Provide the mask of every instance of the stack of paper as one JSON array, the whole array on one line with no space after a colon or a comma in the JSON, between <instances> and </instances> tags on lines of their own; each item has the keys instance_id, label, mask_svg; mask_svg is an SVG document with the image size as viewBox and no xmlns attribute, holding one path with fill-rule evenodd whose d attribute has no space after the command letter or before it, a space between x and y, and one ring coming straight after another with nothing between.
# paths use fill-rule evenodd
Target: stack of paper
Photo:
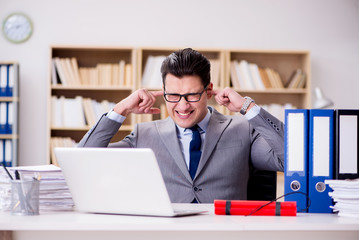
<instances>
[{"instance_id":1,"label":"stack of paper","mask_svg":"<svg viewBox=\"0 0 359 240\"><path fill-rule=\"evenodd\" d=\"M2 166L0 168L0 212L8 210L10 206L11 200L11 188L9 176L6 173Z\"/></svg>"},{"instance_id":2,"label":"stack of paper","mask_svg":"<svg viewBox=\"0 0 359 240\"><path fill-rule=\"evenodd\" d=\"M13 177L15 176L14 171L18 170L22 179L29 179L34 177L40 179L40 197L39 195L40 206L39 204L40 211L66 211L73 210L74 205L71 194L66 183L62 172L60 168L54 165L42 165L40 166L12 167L8 169L10 173ZM4 210L10 206L11 197L11 193L10 178L6 173L3 168L1 168L0 175L0 191L1 195L0 200L0 209Z\"/></svg>"},{"instance_id":3,"label":"stack of paper","mask_svg":"<svg viewBox=\"0 0 359 240\"><path fill-rule=\"evenodd\" d=\"M348 180L325 180L325 183L329 185L334 191L328 193L332 197L335 204L332 207L334 212L338 212L338 216L343 216L359 218L359 179L355 179L351 180L347 179Z\"/></svg>"}]
</instances>

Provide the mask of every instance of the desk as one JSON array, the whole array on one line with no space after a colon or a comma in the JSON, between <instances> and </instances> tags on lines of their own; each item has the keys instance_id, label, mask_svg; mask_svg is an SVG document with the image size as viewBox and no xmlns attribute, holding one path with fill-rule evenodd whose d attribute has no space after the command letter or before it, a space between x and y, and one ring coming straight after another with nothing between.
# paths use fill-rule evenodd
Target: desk
<instances>
[{"instance_id":1,"label":"desk","mask_svg":"<svg viewBox=\"0 0 359 240\"><path fill-rule=\"evenodd\" d=\"M193 206L207 209L210 212L200 215L174 218L94 214L75 212L43 213L37 216L13 216L8 213L0 213L0 240L12 235L12 239L40 240L87 239L154 239L158 240L167 239L204 239L208 240L217 239L276 239L283 239L287 237L293 240L305 240L314 239L318 240L339 239L359 239L359 219L338 217L334 214L300 214L296 217L252 216L248 217L242 216L227 216L213 215L213 204L201 204Z\"/></svg>"}]
</instances>

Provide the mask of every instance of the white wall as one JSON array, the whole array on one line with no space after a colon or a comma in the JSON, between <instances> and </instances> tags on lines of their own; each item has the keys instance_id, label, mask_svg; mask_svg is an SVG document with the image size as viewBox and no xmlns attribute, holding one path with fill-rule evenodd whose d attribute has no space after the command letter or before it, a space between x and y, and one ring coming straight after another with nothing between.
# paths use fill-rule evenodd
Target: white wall
<instances>
[{"instance_id":1,"label":"white wall","mask_svg":"<svg viewBox=\"0 0 359 240\"><path fill-rule=\"evenodd\" d=\"M46 160L46 147L47 132L45 126L47 122L47 102L49 82L49 46L53 44L102 45L135 47L140 46L195 47L267 49L295 49L311 51L313 87L320 86L335 102L334 108L359 108L359 97L357 93L359 88L359 1L355 0L205 0L181 0L177 1L165 0L41 0L0 0L0 17L1 21L12 12L23 12L32 18L35 30L30 40L22 44L13 44L0 37L0 61L13 60L20 62L21 87L20 120L20 165L44 164Z\"/></svg>"}]
</instances>

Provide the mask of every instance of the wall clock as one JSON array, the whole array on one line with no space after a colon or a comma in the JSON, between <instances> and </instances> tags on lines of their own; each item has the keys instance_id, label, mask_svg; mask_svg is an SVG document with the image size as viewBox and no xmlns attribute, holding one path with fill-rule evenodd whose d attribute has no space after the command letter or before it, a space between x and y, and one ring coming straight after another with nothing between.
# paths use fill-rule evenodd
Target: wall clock
<instances>
[{"instance_id":1,"label":"wall clock","mask_svg":"<svg viewBox=\"0 0 359 240\"><path fill-rule=\"evenodd\" d=\"M33 30L33 26L31 21L29 17L28 18L25 14L19 13L13 13L8 16L4 19L2 28L5 38L11 42L16 43L20 43L24 42L30 38L32 34Z\"/></svg>"}]
</instances>

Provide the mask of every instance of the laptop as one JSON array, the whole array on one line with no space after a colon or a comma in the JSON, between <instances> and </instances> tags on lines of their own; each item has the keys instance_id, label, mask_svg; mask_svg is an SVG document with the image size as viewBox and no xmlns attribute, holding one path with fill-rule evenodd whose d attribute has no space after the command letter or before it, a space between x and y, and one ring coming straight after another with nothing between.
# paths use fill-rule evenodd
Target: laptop
<instances>
[{"instance_id":1,"label":"laptop","mask_svg":"<svg viewBox=\"0 0 359 240\"><path fill-rule=\"evenodd\" d=\"M58 162L61 168L75 204L76 209L83 212L116 214L137 215L164 216L170 217L177 216L193 215L205 212L203 209L194 209L190 205L188 209L183 209L183 204L180 211L173 208L180 205L171 203L162 175L155 156L151 149L141 148L56 148L54 150Z\"/></svg>"}]
</instances>

